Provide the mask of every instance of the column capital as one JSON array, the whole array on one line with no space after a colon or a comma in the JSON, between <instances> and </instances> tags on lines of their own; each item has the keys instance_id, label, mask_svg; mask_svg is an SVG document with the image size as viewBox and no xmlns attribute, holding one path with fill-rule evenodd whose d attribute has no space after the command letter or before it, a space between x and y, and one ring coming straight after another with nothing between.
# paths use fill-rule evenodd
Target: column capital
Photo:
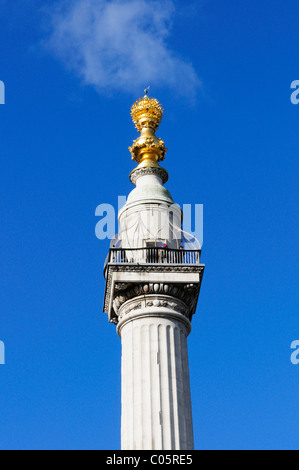
<instances>
[{"instance_id":1,"label":"column capital","mask_svg":"<svg viewBox=\"0 0 299 470\"><path fill-rule=\"evenodd\" d=\"M191 332L190 312L188 306L183 301L171 296L158 294L154 295L148 294L150 295L140 295L124 302L120 307L118 311L118 319L117 332L120 337L122 328L125 324L131 321L142 318L149 318L158 317L162 319L173 319L183 324L186 329L186 336Z\"/></svg>"}]
</instances>

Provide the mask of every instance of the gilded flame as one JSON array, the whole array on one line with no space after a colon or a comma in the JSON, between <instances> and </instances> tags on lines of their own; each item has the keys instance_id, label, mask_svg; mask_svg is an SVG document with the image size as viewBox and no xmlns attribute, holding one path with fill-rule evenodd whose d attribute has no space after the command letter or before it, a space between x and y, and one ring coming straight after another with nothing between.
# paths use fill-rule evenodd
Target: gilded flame
<instances>
[{"instance_id":1,"label":"gilded flame","mask_svg":"<svg viewBox=\"0 0 299 470\"><path fill-rule=\"evenodd\" d=\"M156 131L161 121L164 111L161 105L156 98L150 98L146 95L142 98L141 98L134 103L131 109L131 113L132 119L138 131L141 132L143 128L151 128Z\"/></svg>"},{"instance_id":2,"label":"gilded flame","mask_svg":"<svg viewBox=\"0 0 299 470\"><path fill-rule=\"evenodd\" d=\"M163 140L156 137L155 132L157 130L163 116L164 111L157 99L150 98L146 95L135 102L131 108L131 117L138 131L141 135L134 141L132 147L129 147L132 159L138 163L138 169L145 167L159 167L158 162L164 160L167 149L165 147Z\"/></svg>"}]
</instances>

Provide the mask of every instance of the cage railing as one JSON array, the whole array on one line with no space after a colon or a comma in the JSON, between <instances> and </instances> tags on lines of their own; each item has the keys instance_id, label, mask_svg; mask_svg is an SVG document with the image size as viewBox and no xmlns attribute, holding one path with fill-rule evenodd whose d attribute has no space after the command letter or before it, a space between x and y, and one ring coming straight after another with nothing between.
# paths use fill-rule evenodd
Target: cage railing
<instances>
[{"instance_id":1,"label":"cage railing","mask_svg":"<svg viewBox=\"0 0 299 470\"><path fill-rule=\"evenodd\" d=\"M109 263L136 264L176 264L195 265L200 264L200 250L195 250L173 249L165 247L146 247L144 248L111 248L109 253L108 260Z\"/></svg>"}]
</instances>

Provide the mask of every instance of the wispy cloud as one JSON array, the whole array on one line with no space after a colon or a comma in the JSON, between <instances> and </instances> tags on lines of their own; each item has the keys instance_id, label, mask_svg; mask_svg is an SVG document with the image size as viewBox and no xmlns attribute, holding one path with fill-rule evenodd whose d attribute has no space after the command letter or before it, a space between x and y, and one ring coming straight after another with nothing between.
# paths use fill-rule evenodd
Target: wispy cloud
<instances>
[{"instance_id":1,"label":"wispy cloud","mask_svg":"<svg viewBox=\"0 0 299 470\"><path fill-rule=\"evenodd\" d=\"M175 12L175 5L173 0L73 0L69 2L60 2L60 8L51 17L51 34L47 44L56 55L61 58L66 65L80 76L86 84L92 85L100 92L114 91L135 92L150 84L151 86L176 88L185 95L194 96L197 89L200 85L200 81L192 64L178 56L174 50L169 46L168 41Z\"/></svg>"}]
</instances>

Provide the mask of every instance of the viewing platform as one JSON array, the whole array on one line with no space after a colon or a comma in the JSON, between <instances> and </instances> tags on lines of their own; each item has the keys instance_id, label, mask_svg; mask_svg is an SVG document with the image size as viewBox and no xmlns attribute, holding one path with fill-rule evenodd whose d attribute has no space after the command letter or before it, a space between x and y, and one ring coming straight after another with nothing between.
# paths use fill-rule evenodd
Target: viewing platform
<instances>
[{"instance_id":1,"label":"viewing platform","mask_svg":"<svg viewBox=\"0 0 299 470\"><path fill-rule=\"evenodd\" d=\"M106 281L106 286L103 310L108 313L110 321L117 323L117 316L113 304L113 299L119 293L126 290L132 286L153 284L153 292L156 292L164 286L170 284L175 285L179 288L183 286L185 290L191 291L194 299L194 309L191 309L191 313L194 314L197 299L204 270L204 265L200 263L201 250L195 250L173 249L166 247L156 247L132 248L111 248L104 265L104 274Z\"/></svg>"},{"instance_id":2,"label":"viewing platform","mask_svg":"<svg viewBox=\"0 0 299 470\"><path fill-rule=\"evenodd\" d=\"M111 248L108 256L107 263L136 264L144 263L145 264L171 264L200 265L200 260L201 250L195 250L173 249L165 247L147 247L143 248Z\"/></svg>"}]
</instances>

